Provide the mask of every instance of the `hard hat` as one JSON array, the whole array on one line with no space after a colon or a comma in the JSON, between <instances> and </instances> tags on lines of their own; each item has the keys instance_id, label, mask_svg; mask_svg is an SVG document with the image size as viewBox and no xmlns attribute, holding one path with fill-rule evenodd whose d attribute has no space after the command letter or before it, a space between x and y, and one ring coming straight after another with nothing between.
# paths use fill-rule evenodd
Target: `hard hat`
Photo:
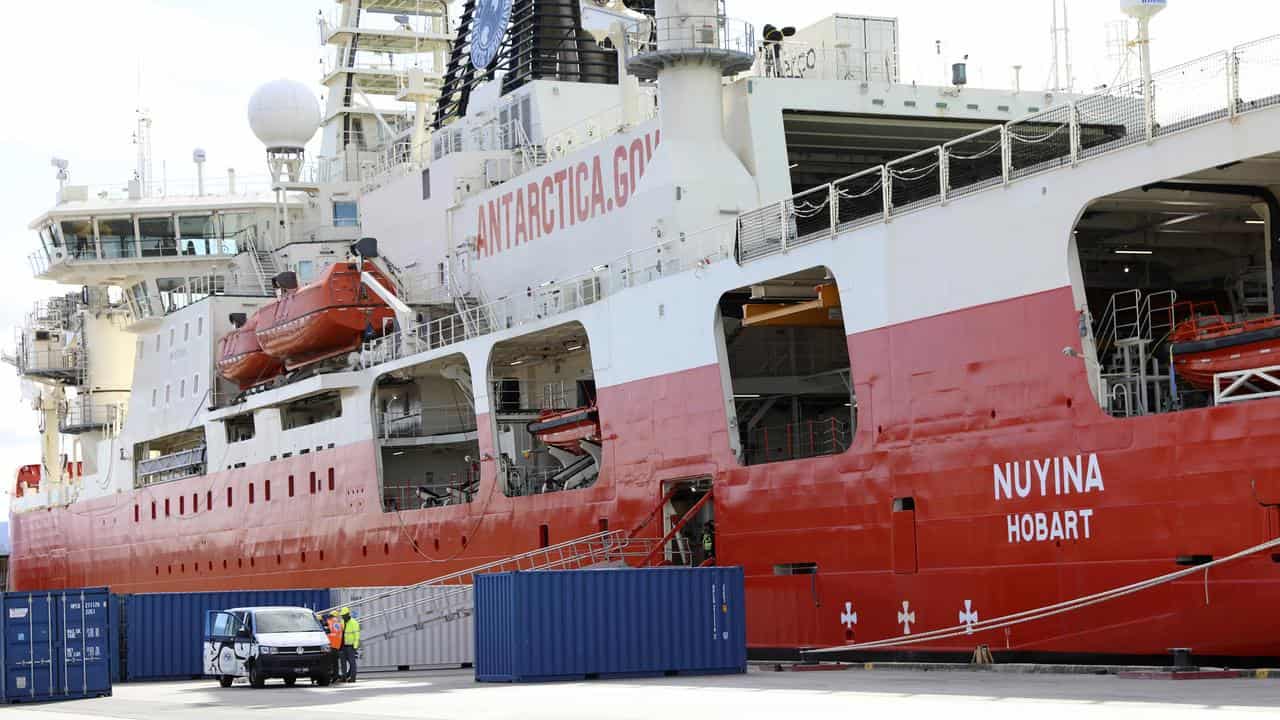
<instances>
[{"instance_id":1,"label":"hard hat","mask_svg":"<svg viewBox=\"0 0 1280 720\"><path fill-rule=\"evenodd\" d=\"M349 615L351 612L349 608L345 607L341 609L341 614L345 615Z\"/></svg>"}]
</instances>

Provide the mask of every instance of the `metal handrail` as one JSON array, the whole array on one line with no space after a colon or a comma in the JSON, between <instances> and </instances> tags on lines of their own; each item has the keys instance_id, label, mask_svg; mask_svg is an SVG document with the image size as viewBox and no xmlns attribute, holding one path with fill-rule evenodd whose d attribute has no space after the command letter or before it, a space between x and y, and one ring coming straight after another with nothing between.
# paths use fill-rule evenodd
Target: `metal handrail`
<instances>
[{"instance_id":1,"label":"metal handrail","mask_svg":"<svg viewBox=\"0 0 1280 720\"><path fill-rule=\"evenodd\" d=\"M1009 123L994 126L939 146L933 147L739 215L742 230L734 254L741 265L841 231L851 219L842 207L842 185L858 177L881 177L883 201L878 215L861 208L856 216L859 224L875 222L999 185L1004 185L1067 165L1074 165L1104 154L1270 106L1280 104L1280 34L1180 64L1152 75L1152 83L1128 83L1063 103ZM798 198L809 204L814 193L827 193L831 221L799 212ZM902 186L914 188L903 207L893 207L894 193ZM901 169L913 159L925 162L915 173ZM988 161L975 168L964 163ZM953 175L961 180L959 186L950 182Z\"/></svg>"}]
</instances>

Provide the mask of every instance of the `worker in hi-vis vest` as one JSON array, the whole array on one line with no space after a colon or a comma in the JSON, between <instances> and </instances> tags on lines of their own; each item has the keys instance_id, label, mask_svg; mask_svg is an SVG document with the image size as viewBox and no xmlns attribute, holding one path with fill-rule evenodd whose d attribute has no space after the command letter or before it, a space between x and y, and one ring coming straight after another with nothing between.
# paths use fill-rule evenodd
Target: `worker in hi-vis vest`
<instances>
[{"instance_id":1,"label":"worker in hi-vis vest","mask_svg":"<svg viewBox=\"0 0 1280 720\"><path fill-rule=\"evenodd\" d=\"M330 612L324 619L325 630L328 637L332 656L331 676L335 682L341 680L339 657L341 652L344 630L344 625L336 610Z\"/></svg>"},{"instance_id":2,"label":"worker in hi-vis vest","mask_svg":"<svg viewBox=\"0 0 1280 720\"><path fill-rule=\"evenodd\" d=\"M358 620L352 617L350 609L344 607L342 611L343 633L341 651L343 678L345 682L352 683L356 681L358 651L360 643L360 626Z\"/></svg>"}]
</instances>

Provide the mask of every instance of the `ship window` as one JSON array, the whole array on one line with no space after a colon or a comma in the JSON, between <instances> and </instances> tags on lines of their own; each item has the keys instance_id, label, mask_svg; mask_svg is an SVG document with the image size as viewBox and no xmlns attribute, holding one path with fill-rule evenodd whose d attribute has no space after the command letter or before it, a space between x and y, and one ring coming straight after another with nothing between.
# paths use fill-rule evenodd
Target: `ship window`
<instances>
[{"instance_id":1,"label":"ship window","mask_svg":"<svg viewBox=\"0 0 1280 720\"><path fill-rule=\"evenodd\" d=\"M352 201L335 201L333 204L333 223L335 227L354 227L358 225L358 206L356 202Z\"/></svg>"},{"instance_id":2,"label":"ship window","mask_svg":"<svg viewBox=\"0 0 1280 720\"><path fill-rule=\"evenodd\" d=\"M255 434L255 422L252 412L227 418L224 422L228 443L236 443L252 439Z\"/></svg>"},{"instance_id":3,"label":"ship window","mask_svg":"<svg viewBox=\"0 0 1280 720\"><path fill-rule=\"evenodd\" d=\"M206 507L208 510L212 510L212 491L206 491Z\"/></svg>"},{"instance_id":4,"label":"ship window","mask_svg":"<svg viewBox=\"0 0 1280 720\"><path fill-rule=\"evenodd\" d=\"M134 222L132 218L97 219L98 232L104 258L117 258L132 257L136 255Z\"/></svg>"},{"instance_id":5,"label":"ship window","mask_svg":"<svg viewBox=\"0 0 1280 720\"><path fill-rule=\"evenodd\" d=\"M268 478L268 480L264 480L264 502L269 502L271 499L271 482Z\"/></svg>"},{"instance_id":6,"label":"ship window","mask_svg":"<svg viewBox=\"0 0 1280 720\"><path fill-rule=\"evenodd\" d=\"M317 491L317 481L316 474L313 470L309 475L310 484L310 493L314 495Z\"/></svg>"},{"instance_id":7,"label":"ship window","mask_svg":"<svg viewBox=\"0 0 1280 720\"><path fill-rule=\"evenodd\" d=\"M180 516L185 514L185 496L179 496L179 506L178 508Z\"/></svg>"},{"instance_id":8,"label":"ship window","mask_svg":"<svg viewBox=\"0 0 1280 720\"><path fill-rule=\"evenodd\" d=\"M334 468L330 467L328 470L328 489L332 492L335 488L335 477Z\"/></svg>"},{"instance_id":9,"label":"ship window","mask_svg":"<svg viewBox=\"0 0 1280 720\"><path fill-rule=\"evenodd\" d=\"M180 381L179 394L179 398L182 399L185 397L186 379L182 378Z\"/></svg>"},{"instance_id":10,"label":"ship window","mask_svg":"<svg viewBox=\"0 0 1280 720\"><path fill-rule=\"evenodd\" d=\"M138 504L135 504L134 509L134 515L135 523L140 522L140 508Z\"/></svg>"},{"instance_id":11,"label":"ship window","mask_svg":"<svg viewBox=\"0 0 1280 720\"><path fill-rule=\"evenodd\" d=\"M190 325L189 321L184 323L184 339L183 337L184 343L190 339Z\"/></svg>"},{"instance_id":12,"label":"ship window","mask_svg":"<svg viewBox=\"0 0 1280 720\"><path fill-rule=\"evenodd\" d=\"M308 260L301 260L296 263L297 280L301 284L306 284L311 282L314 278L314 269L315 265L314 261Z\"/></svg>"},{"instance_id":13,"label":"ship window","mask_svg":"<svg viewBox=\"0 0 1280 720\"><path fill-rule=\"evenodd\" d=\"M169 517L171 513L170 510L170 499L166 498L164 501L164 513L165 517Z\"/></svg>"},{"instance_id":14,"label":"ship window","mask_svg":"<svg viewBox=\"0 0 1280 720\"><path fill-rule=\"evenodd\" d=\"M1144 185L1095 199L1085 208L1067 240L1073 305L1063 298L1059 311L1072 326L1069 338L1051 341L1073 361L1067 367L1077 374L1080 394L1088 387L1104 411L1113 416L1136 416L1227 404L1268 397L1280 390L1274 379L1280 360L1272 359L1280 276L1275 261L1278 216L1280 201L1269 188L1280 182L1269 155Z\"/></svg>"},{"instance_id":15,"label":"ship window","mask_svg":"<svg viewBox=\"0 0 1280 720\"><path fill-rule=\"evenodd\" d=\"M179 216L178 223L180 233L182 240L182 254L187 255L234 254L234 249L229 254L220 246L216 221L213 215L200 215L198 216Z\"/></svg>"},{"instance_id":16,"label":"ship window","mask_svg":"<svg viewBox=\"0 0 1280 720\"><path fill-rule=\"evenodd\" d=\"M197 329L196 334L198 338L202 335L203 327L203 317L199 317L197 320Z\"/></svg>"},{"instance_id":17,"label":"ship window","mask_svg":"<svg viewBox=\"0 0 1280 720\"><path fill-rule=\"evenodd\" d=\"M598 407L590 341L584 326L575 322L497 343L492 350L488 377L490 398L497 398L491 420L497 448L494 454L503 460L496 464L499 474L498 482L507 496L522 496L587 488L598 482L604 443L601 428L604 409ZM584 287L570 285L541 295L538 301L550 304L587 301L575 291L587 291Z\"/></svg>"},{"instance_id":18,"label":"ship window","mask_svg":"<svg viewBox=\"0 0 1280 720\"><path fill-rule=\"evenodd\" d=\"M197 514L198 510L198 497L199 499L198 493L192 493L192 512Z\"/></svg>"},{"instance_id":19,"label":"ship window","mask_svg":"<svg viewBox=\"0 0 1280 720\"><path fill-rule=\"evenodd\" d=\"M229 508L233 506L233 489L230 487L226 487L226 506Z\"/></svg>"},{"instance_id":20,"label":"ship window","mask_svg":"<svg viewBox=\"0 0 1280 720\"><path fill-rule=\"evenodd\" d=\"M138 218L139 233L141 237L142 253L143 257L172 256L177 255L177 241L173 217Z\"/></svg>"},{"instance_id":21,"label":"ship window","mask_svg":"<svg viewBox=\"0 0 1280 720\"><path fill-rule=\"evenodd\" d=\"M342 413L341 395L336 391L331 391L309 396L286 404L281 407L282 429L288 430L338 418Z\"/></svg>"},{"instance_id":22,"label":"ship window","mask_svg":"<svg viewBox=\"0 0 1280 720\"><path fill-rule=\"evenodd\" d=\"M61 228L67 252L73 257L79 259L96 259L96 253L92 220L69 220L61 222Z\"/></svg>"},{"instance_id":23,"label":"ship window","mask_svg":"<svg viewBox=\"0 0 1280 720\"><path fill-rule=\"evenodd\" d=\"M248 501L250 505L255 503L255 482L250 482L248 486Z\"/></svg>"},{"instance_id":24,"label":"ship window","mask_svg":"<svg viewBox=\"0 0 1280 720\"><path fill-rule=\"evenodd\" d=\"M837 281L825 267L818 267L730 291L719 302L717 354L725 384L731 393L725 400L733 419L728 437L731 448L745 466L843 453L851 446L857 422L856 398L851 385L850 358Z\"/></svg>"},{"instance_id":25,"label":"ship window","mask_svg":"<svg viewBox=\"0 0 1280 720\"><path fill-rule=\"evenodd\" d=\"M797 562L791 563L774 564L773 569L774 575L810 575L817 574L819 565L815 562Z\"/></svg>"},{"instance_id":26,"label":"ship window","mask_svg":"<svg viewBox=\"0 0 1280 720\"><path fill-rule=\"evenodd\" d=\"M192 392L193 396L199 392L200 378L200 374L196 372L193 376L192 387Z\"/></svg>"},{"instance_id":27,"label":"ship window","mask_svg":"<svg viewBox=\"0 0 1280 720\"><path fill-rule=\"evenodd\" d=\"M157 517L157 504L154 500L151 503L151 519L155 520Z\"/></svg>"},{"instance_id":28,"label":"ship window","mask_svg":"<svg viewBox=\"0 0 1280 720\"><path fill-rule=\"evenodd\" d=\"M165 402L167 406L170 403L171 399L171 384L166 383L165 388Z\"/></svg>"},{"instance_id":29,"label":"ship window","mask_svg":"<svg viewBox=\"0 0 1280 720\"><path fill-rule=\"evenodd\" d=\"M157 406L158 392L158 388L153 388L151 398L151 405L153 408Z\"/></svg>"},{"instance_id":30,"label":"ship window","mask_svg":"<svg viewBox=\"0 0 1280 720\"><path fill-rule=\"evenodd\" d=\"M288 475L288 497L294 497L295 493L295 483L293 475Z\"/></svg>"},{"instance_id":31,"label":"ship window","mask_svg":"<svg viewBox=\"0 0 1280 720\"><path fill-rule=\"evenodd\" d=\"M169 347L171 348L175 346L176 331L176 327L171 327L169 335Z\"/></svg>"}]
</instances>

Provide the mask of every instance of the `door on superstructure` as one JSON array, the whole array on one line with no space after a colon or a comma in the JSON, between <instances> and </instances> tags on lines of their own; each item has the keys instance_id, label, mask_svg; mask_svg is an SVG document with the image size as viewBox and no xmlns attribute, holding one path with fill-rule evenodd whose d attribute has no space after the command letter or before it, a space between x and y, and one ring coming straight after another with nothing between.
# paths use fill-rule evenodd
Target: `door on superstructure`
<instances>
[{"instance_id":1,"label":"door on superstructure","mask_svg":"<svg viewBox=\"0 0 1280 720\"><path fill-rule=\"evenodd\" d=\"M661 511L664 522L664 537L670 537L663 551L666 564L696 567L714 564L717 549L712 492L712 480L709 476L668 482L663 485L663 496L666 500Z\"/></svg>"}]
</instances>

